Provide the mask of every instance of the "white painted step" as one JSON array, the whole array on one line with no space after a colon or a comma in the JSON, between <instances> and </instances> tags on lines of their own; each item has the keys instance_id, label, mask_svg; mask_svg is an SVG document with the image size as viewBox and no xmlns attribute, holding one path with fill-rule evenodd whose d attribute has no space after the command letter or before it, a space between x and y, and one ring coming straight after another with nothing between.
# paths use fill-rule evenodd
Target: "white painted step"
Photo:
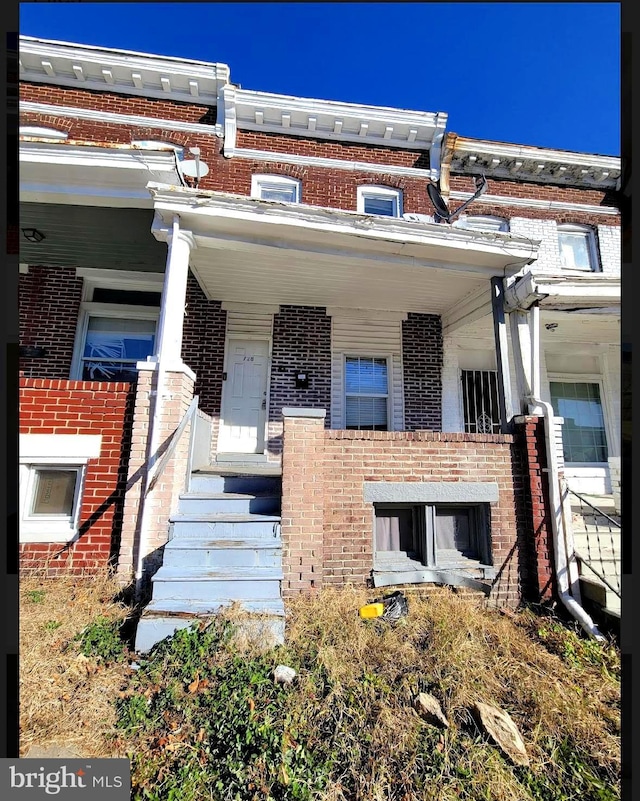
<instances>
[{"instance_id":1,"label":"white painted step","mask_svg":"<svg viewBox=\"0 0 640 801\"><path fill-rule=\"evenodd\" d=\"M190 491L194 492L231 493L258 493L267 492L275 494L279 494L281 490L281 476L273 474L253 475L241 474L234 472L213 473L203 472L198 472L191 475L190 484Z\"/></svg>"},{"instance_id":2,"label":"white painted step","mask_svg":"<svg viewBox=\"0 0 640 801\"><path fill-rule=\"evenodd\" d=\"M238 567L242 568L259 567L281 567L281 560L282 543L280 538L255 538L233 539L229 538L213 539L203 539L191 537L180 537L169 540L164 550L163 565L167 567L198 565L204 567Z\"/></svg>"},{"instance_id":3,"label":"white painted step","mask_svg":"<svg viewBox=\"0 0 640 801\"><path fill-rule=\"evenodd\" d=\"M278 568L243 568L167 567L163 565L152 578L153 586L153 600L162 601L168 599L182 599L194 601L221 602L280 598L280 583L283 577L282 570Z\"/></svg>"},{"instance_id":4,"label":"white painted step","mask_svg":"<svg viewBox=\"0 0 640 801\"><path fill-rule=\"evenodd\" d=\"M237 514L273 514L277 515L280 511L280 496L272 493L256 494L222 492L224 493L190 492L179 496L178 507L178 513L183 515L196 514L222 513Z\"/></svg>"},{"instance_id":5,"label":"white painted step","mask_svg":"<svg viewBox=\"0 0 640 801\"><path fill-rule=\"evenodd\" d=\"M277 515L212 513L208 514L177 514L170 517L172 539L178 537L218 539L222 538L243 539L247 537L252 538L273 538L279 535L281 517Z\"/></svg>"}]
</instances>

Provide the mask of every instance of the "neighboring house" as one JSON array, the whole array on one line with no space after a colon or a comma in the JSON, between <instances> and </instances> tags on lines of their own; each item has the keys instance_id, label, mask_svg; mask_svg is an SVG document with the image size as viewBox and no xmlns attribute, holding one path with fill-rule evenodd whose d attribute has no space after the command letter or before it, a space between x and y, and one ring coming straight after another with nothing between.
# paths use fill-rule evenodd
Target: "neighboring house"
<instances>
[{"instance_id":1,"label":"neighboring house","mask_svg":"<svg viewBox=\"0 0 640 801\"><path fill-rule=\"evenodd\" d=\"M570 528L553 497L563 475L580 495L612 497L610 511L620 511L620 268L619 159L469 139L446 133L446 114L373 107L256 92L232 85L228 66L20 37L21 323L21 546L23 569L46 563L52 571L114 566L123 580L154 577L155 616L166 623L185 600L200 611L235 597L259 607L261 593L233 595L237 587L257 587L262 574L276 586L273 602L294 592L351 582L383 586L433 582L481 588L498 604L578 594L575 554L553 551L559 541L571 543ZM240 524L265 524L273 541L263 564L260 536L244 532L253 561L241 569L221 543ZM436 184L452 212L470 198L482 174L489 185L451 224L438 217L426 191ZM242 502L230 474L268 481L243 511L202 503ZM193 548L198 537L214 538L205 549Z\"/></svg>"}]
</instances>

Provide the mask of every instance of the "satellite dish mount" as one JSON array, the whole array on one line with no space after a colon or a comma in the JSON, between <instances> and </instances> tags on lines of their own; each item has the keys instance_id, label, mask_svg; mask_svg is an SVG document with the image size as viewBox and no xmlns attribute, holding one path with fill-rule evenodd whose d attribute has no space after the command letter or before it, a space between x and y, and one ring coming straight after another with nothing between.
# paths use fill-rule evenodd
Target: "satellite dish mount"
<instances>
[{"instance_id":1,"label":"satellite dish mount","mask_svg":"<svg viewBox=\"0 0 640 801\"><path fill-rule=\"evenodd\" d=\"M181 175L193 179L194 187L197 187L200 179L208 174L209 170L208 165L204 162L200 160L200 147L190 147L189 152L196 157L192 160L183 160L178 162L178 168Z\"/></svg>"},{"instance_id":2,"label":"satellite dish mount","mask_svg":"<svg viewBox=\"0 0 640 801\"><path fill-rule=\"evenodd\" d=\"M473 196L455 210L450 211L440 192L433 183L427 186L427 193L436 213L436 222L442 220L450 224L454 219L457 216L476 199L485 192L488 186L486 178L484 174L473 178L476 186L476 191Z\"/></svg>"}]
</instances>

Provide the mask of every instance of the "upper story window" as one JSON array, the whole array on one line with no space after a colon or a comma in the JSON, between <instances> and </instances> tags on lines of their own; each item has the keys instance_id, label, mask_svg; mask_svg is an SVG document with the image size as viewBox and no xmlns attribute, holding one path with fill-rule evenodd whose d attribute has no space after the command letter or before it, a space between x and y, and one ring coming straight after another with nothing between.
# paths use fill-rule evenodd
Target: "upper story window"
<instances>
[{"instance_id":1,"label":"upper story window","mask_svg":"<svg viewBox=\"0 0 640 801\"><path fill-rule=\"evenodd\" d=\"M491 231L508 232L509 228L508 221L502 218L494 216L473 216L465 215L453 223L459 227L482 231Z\"/></svg>"},{"instance_id":2,"label":"upper story window","mask_svg":"<svg viewBox=\"0 0 640 801\"><path fill-rule=\"evenodd\" d=\"M286 176L262 174L252 174L251 197L258 198L264 200L296 203L300 202L301 190L300 181Z\"/></svg>"},{"instance_id":3,"label":"upper story window","mask_svg":"<svg viewBox=\"0 0 640 801\"><path fill-rule=\"evenodd\" d=\"M558 239L561 268L585 271L596 271L600 269L597 256L596 244L593 230L586 226L570 224L558 225Z\"/></svg>"},{"instance_id":4,"label":"upper story window","mask_svg":"<svg viewBox=\"0 0 640 801\"><path fill-rule=\"evenodd\" d=\"M357 211L361 213L394 217L398 217L402 216L402 194L401 190L382 186L359 186L357 192Z\"/></svg>"}]
</instances>

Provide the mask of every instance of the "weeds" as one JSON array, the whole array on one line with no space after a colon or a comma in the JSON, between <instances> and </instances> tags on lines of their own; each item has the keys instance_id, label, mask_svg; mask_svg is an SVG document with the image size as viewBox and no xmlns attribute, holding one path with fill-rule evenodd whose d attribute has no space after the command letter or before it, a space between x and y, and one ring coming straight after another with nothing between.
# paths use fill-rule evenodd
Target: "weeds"
<instances>
[{"instance_id":1,"label":"weeds","mask_svg":"<svg viewBox=\"0 0 640 801\"><path fill-rule=\"evenodd\" d=\"M121 621L113 621L100 616L76 636L82 654L88 657L92 656L107 662L115 662L124 660L126 655L124 644L120 636Z\"/></svg>"}]
</instances>

